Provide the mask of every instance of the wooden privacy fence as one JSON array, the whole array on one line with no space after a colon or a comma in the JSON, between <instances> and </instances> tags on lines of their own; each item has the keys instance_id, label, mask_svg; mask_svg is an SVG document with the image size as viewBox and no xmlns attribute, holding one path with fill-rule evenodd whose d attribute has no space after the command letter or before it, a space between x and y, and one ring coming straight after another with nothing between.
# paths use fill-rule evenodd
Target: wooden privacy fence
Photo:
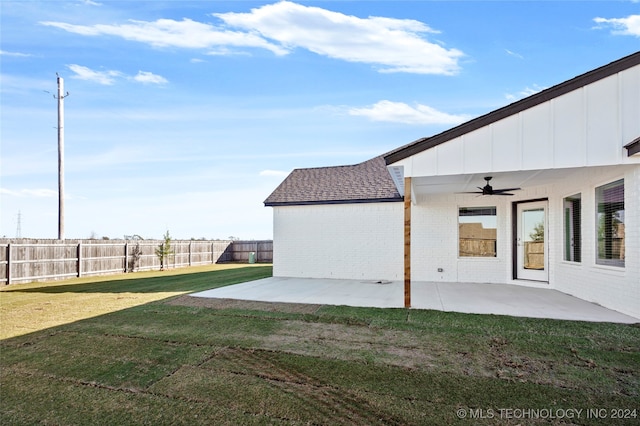
<instances>
[{"instance_id":1,"label":"wooden privacy fence","mask_svg":"<svg viewBox=\"0 0 640 426\"><path fill-rule=\"evenodd\" d=\"M497 251L497 244L495 238L489 239L467 238L459 238L459 256L464 257L496 257Z\"/></svg>"},{"instance_id":2,"label":"wooden privacy fence","mask_svg":"<svg viewBox=\"0 0 640 426\"><path fill-rule=\"evenodd\" d=\"M0 239L0 284L9 284L87 276L160 269L160 260L154 251L165 241L159 240L52 240ZM229 262L265 262L269 263L273 261L273 241L171 240L171 253L165 262L165 266L172 268Z\"/></svg>"},{"instance_id":3,"label":"wooden privacy fence","mask_svg":"<svg viewBox=\"0 0 640 426\"><path fill-rule=\"evenodd\" d=\"M544 251L545 243L541 242L532 241L530 242L525 242L524 245L524 265L523 265L525 269L535 269L540 270L544 269L544 263L545 255Z\"/></svg>"}]
</instances>

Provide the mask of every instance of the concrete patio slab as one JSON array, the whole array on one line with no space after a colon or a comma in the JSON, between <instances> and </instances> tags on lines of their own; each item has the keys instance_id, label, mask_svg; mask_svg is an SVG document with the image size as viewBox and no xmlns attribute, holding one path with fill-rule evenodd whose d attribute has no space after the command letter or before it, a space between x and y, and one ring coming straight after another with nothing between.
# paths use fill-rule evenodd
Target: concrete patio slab
<instances>
[{"instance_id":1,"label":"concrete patio slab","mask_svg":"<svg viewBox=\"0 0 640 426\"><path fill-rule=\"evenodd\" d=\"M437 282L413 282L412 287L412 308L468 313L506 315L522 317L544 318L598 322L631 323L639 323L640 319L629 316L555 290L504 284L451 283ZM361 307L399 308L404 307L404 283L395 281L378 283L369 281L272 277L259 280L228 286L191 294L190 296L272 302L342 305Z\"/></svg>"}]
</instances>

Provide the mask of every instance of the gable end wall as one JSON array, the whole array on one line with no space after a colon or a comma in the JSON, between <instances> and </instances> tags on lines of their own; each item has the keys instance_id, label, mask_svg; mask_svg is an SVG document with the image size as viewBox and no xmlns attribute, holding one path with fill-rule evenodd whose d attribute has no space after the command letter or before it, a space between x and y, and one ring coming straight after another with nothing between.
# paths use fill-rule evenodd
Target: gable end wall
<instances>
[{"instance_id":1,"label":"gable end wall","mask_svg":"<svg viewBox=\"0 0 640 426\"><path fill-rule=\"evenodd\" d=\"M273 208L274 232L274 276L289 277L341 279L374 280L402 280L403 274L403 202L388 203L340 204L320 204L304 206L282 206Z\"/></svg>"},{"instance_id":2,"label":"gable end wall","mask_svg":"<svg viewBox=\"0 0 640 426\"><path fill-rule=\"evenodd\" d=\"M624 147L640 135L640 66L636 66L489 124L420 152L390 165L404 166L404 177L434 176L526 170L551 169L640 163L640 157L629 157Z\"/></svg>"}]
</instances>

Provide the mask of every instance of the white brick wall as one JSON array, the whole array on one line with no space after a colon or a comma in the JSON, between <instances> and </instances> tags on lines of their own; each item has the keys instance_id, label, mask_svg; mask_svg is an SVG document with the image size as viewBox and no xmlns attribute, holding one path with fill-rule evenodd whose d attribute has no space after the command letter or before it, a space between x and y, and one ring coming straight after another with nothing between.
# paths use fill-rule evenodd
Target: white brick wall
<instances>
[{"instance_id":1,"label":"white brick wall","mask_svg":"<svg viewBox=\"0 0 640 426\"><path fill-rule=\"evenodd\" d=\"M560 249L554 260L555 271L553 284L556 289L619 311L640 318L640 164L635 166L588 169L572 184L564 184L565 192L557 191L558 198L580 192L582 193L582 262L578 264L564 261ZM595 188L624 177L625 189L625 246L626 256L624 268L597 265L595 261L596 247ZM554 232L562 232L561 220Z\"/></svg>"},{"instance_id":2,"label":"white brick wall","mask_svg":"<svg viewBox=\"0 0 640 426\"><path fill-rule=\"evenodd\" d=\"M529 188L512 197L478 197L474 195L445 195L421 197L412 208L412 281L503 283L553 288L640 318L640 165L577 168L573 175L552 185ZM274 208L274 276L376 280L403 280L403 203L374 203L278 207ZM548 198L549 284L512 279L512 201ZM626 264L624 268L600 266L595 264L595 187L620 179L625 178ZM497 258L458 258L457 207L487 206L497 206L498 232ZM582 263L563 261L563 241L562 198L578 193L582 193Z\"/></svg>"},{"instance_id":3,"label":"white brick wall","mask_svg":"<svg viewBox=\"0 0 640 426\"><path fill-rule=\"evenodd\" d=\"M501 283L553 288L640 318L640 165L578 168L573 175L552 185L535 187L520 191L513 197L478 197L474 195L436 195L420 197L412 210L412 281L427 281ZM549 284L512 279L512 202L548 197L548 235L549 245L548 256ZM626 264L624 268L600 266L595 264L596 231L595 206L595 187L620 179L625 178ZM470 207L474 206L496 206L498 223L497 236L497 258L458 258L457 216L459 207ZM577 263L563 261L563 198L577 193L582 193L582 263Z\"/></svg>"},{"instance_id":4,"label":"white brick wall","mask_svg":"<svg viewBox=\"0 0 640 426\"><path fill-rule=\"evenodd\" d=\"M342 204L328 205L274 207L274 276L375 280L403 280L403 202L389 203Z\"/></svg>"},{"instance_id":5,"label":"white brick wall","mask_svg":"<svg viewBox=\"0 0 640 426\"><path fill-rule=\"evenodd\" d=\"M475 282L505 282L506 268L510 265L509 231L506 226L508 210L503 200L499 199L500 203L482 197L454 195L421 197L412 209L412 279L418 281ZM496 206L498 223L497 236L497 258L458 258L458 207L480 207L482 206ZM440 267L443 271L439 272Z\"/></svg>"}]
</instances>

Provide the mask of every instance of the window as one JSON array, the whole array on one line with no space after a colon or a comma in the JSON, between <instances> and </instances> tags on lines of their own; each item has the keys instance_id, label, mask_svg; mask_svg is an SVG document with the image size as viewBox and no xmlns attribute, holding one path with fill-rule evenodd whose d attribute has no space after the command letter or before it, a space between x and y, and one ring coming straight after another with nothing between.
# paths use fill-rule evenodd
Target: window
<instances>
[{"instance_id":1,"label":"window","mask_svg":"<svg viewBox=\"0 0 640 426\"><path fill-rule=\"evenodd\" d=\"M624 180L620 180L596 188L596 214L597 252L596 263L599 264L624 267L625 259L625 218L624 195Z\"/></svg>"},{"instance_id":2,"label":"window","mask_svg":"<svg viewBox=\"0 0 640 426\"><path fill-rule=\"evenodd\" d=\"M564 198L563 202L564 210L564 260L568 261L581 262L581 194L577 194Z\"/></svg>"},{"instance_id":3,"label":"window","mask_svg":"<svg viewBox=\"0 0 640 426\"><path fill-rule=\"evenodd\" d=\"M459 226L459 257L496 257L497 247L497 230L496 207L461 207L459 210L458 222Z\"/></svg>"}]
</instances>

